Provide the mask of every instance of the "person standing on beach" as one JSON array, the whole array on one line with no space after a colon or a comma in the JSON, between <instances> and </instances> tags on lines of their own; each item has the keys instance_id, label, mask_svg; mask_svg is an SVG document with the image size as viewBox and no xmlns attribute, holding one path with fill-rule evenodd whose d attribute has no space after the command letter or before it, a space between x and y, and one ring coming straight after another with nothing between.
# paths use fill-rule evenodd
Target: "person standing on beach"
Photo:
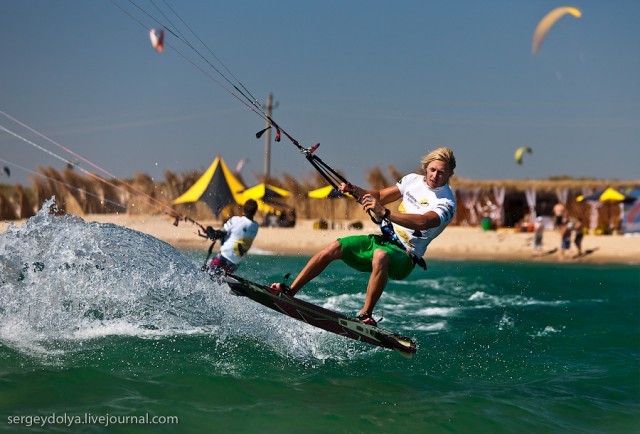
<instances>
[{"instance_id":1,"label":"person standing on beach","mask_svg":"<svg viewBox=\"0 0 640 434\"><path fill-rule=\"evenodd\" d=\"M554 229L561 229L566 221L566 208L564 204L560 202L553 206L554 220Z\"/></svg>"},{"instance_id":2,"label":"person standing on beach","mask_svg":"<svg viewBox=\"0 0 640 434\"><path fill-rule=\"evenodd\" d=\"M577 252L576 257L578 257L582 256L582 241L584 234L584 226L581 220L579 219L578 219L575 224L574 229L575 233L574 238L574 245L576 246Z\"/></svg>"},{"instance_id":3,"label":"person standing on beach","mask_svg":"<svg viewBox=\"0 0 640 434\"><path fill-rule=\"evenodd\" d=\"M561 243L560 260L564 260L566 255L570 254L571 240L571 236L573 225L571 222L565 222L561 227L560 231L561 235Z\"/></svg>"},{"instance_id":4,"label":"person standing on beach","mask_svg":"<svg viewBox=\"0 0 640 434\"><path fill-rule=\"evenodd\" d=\"M534 256L541 255L542 253L544 227L544 225L542 217L537 217L534 224L534 230L533 253Z\"/></svg>"},{"instance_id":5,"label":"person standing on beach","mask_svg":"<svg viewBox=\"0 0 640 434\"><path fill-rule=\"evenodd\" d=\"M395 241L388 236L378 235L360 235L341 238L333 242L312 257L289 287L282 283L273 283L271 288L293 295L319 274L332 262L339 259L358 271L370 273L364 305L356 318L366 324L377 325L372 316L374 308L385 288L388 278L395 280L402 280L410 274L416 263L423 262L422 258L430 242L438 236L452 220L456 210L456 202L455 197L448 184L456 166L456 161L451 148L441 147L429 153L421 162L424 174L407 174L394 185L380 190L366 190L356 186L342 184L339 189L360 198L364 211L373 213L379 220L387 222L397 236ZM397 211L392 211L384 206L400 199L402 201Z\"/></svg>"},{"instance_id":6,"label":"person standing on beach","mask_svg":"<svg viewBox=\"0 0 640 434\"><path fill-rule=\"evenodd\" d=\"M246 201L243 207L243 216L235 216L230 218L223 226L222 230L216 230L209 226L206 229L207 237L213 241L218 240L222 241L218 255L206 262L205 271L212 276L219 276L225 274L234 272L250 248L258 232L259 226L254 219L258 206L255 200L251 199Z\"/></svg>"}]
</instances>

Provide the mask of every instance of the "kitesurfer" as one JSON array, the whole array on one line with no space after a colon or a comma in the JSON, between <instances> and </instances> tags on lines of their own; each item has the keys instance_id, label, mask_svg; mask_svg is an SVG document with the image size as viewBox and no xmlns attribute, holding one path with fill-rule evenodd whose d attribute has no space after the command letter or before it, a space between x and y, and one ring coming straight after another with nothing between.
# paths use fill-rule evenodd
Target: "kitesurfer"
<instances>
[{"instance_id":1,"label":"kitesurfer","mask_svg":"<svg viewBox=\"0 0 640 434\"><path fill-rule=\"evenodd\" d=\"M206 271L213 276L232 273L236 270L243 258L250 248L258 232L259 226L254 217L258 208L257 202L252 199L248 199L243 206L243 216L236 216L232 217L223 225L222 230L213 229L210 225L206 229L207 237L212 240L223 240L217 255L206 263Z\"/></svg>"},{"instance_id":2,"label":"kitesurfer","mask_svg":"<svg viewBox=\"0 0 640 434\"><path fill-rule=\"evenodd\" d=\"M448 184L457 164L451 148L441 147L431 152L421 160L423 175L412 173L405 176L394 185L380 190L366 190L353 185L341 184L339 190L359 197L365 211L374 213L383 224L383 235L358 235L338 239L313 256L289 287L282 283L272 283L271 288L293 295L325 269L332 261L340 259L356 270L371 273L367 286L365 302L357 317L363 323L377 325L372 315L375 306L383 292L388 279L399 280L406 278L417 263L426 268L422 258L430 242L439 235L452 220L456 210L456 199ZM392 211L384 206L400 199L402 201L397 211ZM390 230L384 229L385 222Z\"/></svg>"}]
</instances>

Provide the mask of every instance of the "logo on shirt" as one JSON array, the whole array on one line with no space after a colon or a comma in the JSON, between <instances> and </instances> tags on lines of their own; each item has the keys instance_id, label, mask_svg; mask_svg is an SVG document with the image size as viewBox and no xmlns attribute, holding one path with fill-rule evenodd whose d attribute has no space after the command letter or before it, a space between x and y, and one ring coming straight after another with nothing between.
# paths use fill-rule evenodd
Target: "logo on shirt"
<instances>
[{"instance_id":1,"label":"logo on shirt","mask_svg":"<svg viewBox=\"0 0 640 434\"><path fill-rule=\"evenodd\" d=\"M415 206L424 207L428 207L430 203L428 199L422 199L418 200L411 192L406 192L404 197L403 200L407 200L407 201Z\"/></svg>"},{"instance_id":2,"label":"logo on shirt","mask_svg":"<svg viewBox=\"0 0 640 434\"><path fill-rule=\"evenodd\" d=\"M251 247L253 240L253 238L246 237L237 241L235 245L234 246L234 250L235 254L239 257L243 257Z\"/></svg>"}]
</instances>

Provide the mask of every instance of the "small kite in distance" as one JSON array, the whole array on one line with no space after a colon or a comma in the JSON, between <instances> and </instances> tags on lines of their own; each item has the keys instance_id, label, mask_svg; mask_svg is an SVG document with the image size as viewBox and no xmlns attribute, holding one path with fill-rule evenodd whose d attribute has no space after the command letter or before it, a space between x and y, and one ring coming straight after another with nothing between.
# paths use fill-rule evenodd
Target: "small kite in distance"
<instances>
[{"instance_id":1,"label":"small kite in distance","mask_svg":"<svg viewBox=\"0 0 640 434\"><path fill-rule=\"evenodd\" d=\"M152 45L157 51L159 53L163 52L164 46L164 36L165 38L164 30L157 31L156 29L151 29L150 33L150 37Z\"/></svg>"},{"instance_id":2,"label":"small kite in distance","mask_svg":"<svg viewBox=\"0 0 640 434\"><path fill-rule=\"evenodd\" d=\"M521 165L523 160L523 155L526 151L528 154L532 154L532 149L529 147L519 147L515 152L514 158L517 163L517 164Z\"/></svg>"},{"instance_id":3,"label":"small kite in distance","mask_svg":"<svg viewBox=\"0 0 640 434\"><path fill-rule=\"evenodd\" d=\"M6 173L7 177L10 177L11 176L11 172L9 167L8 166L4 166L3 169L4 173Z\"/></svg>"},{"instance_id":4,"label":"small kite in distance","mask_svg":"<svg viewBox=\"0 0 640 434\"><path fill-rule=\"evenodd\" d=\"M535 30L532 43L532 54L536 54L550 29L555 25L558 20L567 14L570 14L577 18L579 18L583 15L579 9L572 7L558 7L549 12L538 24Z\"/></svg>"}]
</instances>

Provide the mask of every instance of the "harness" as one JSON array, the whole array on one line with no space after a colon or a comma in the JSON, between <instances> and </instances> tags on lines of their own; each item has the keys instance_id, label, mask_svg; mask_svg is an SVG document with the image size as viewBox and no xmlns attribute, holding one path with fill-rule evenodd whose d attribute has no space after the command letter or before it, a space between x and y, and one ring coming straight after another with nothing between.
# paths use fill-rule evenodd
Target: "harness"
<instances>
[{"instance_id":1,"label":"harness","mask_svg":"<svg viewBox=\"0 0 640 434\"><path fill-rule=\"evenodd\" d=\"M373 222L380 225L383 240L400 248L406 252L409 256L414 264L419 265L423 270L427 271L426 261L421 257L419 257L409 249L404 244L399 238L395 232L392 225L390 221L383 219L381 223L372 218Z\"/></svg>"}]
</instances>

